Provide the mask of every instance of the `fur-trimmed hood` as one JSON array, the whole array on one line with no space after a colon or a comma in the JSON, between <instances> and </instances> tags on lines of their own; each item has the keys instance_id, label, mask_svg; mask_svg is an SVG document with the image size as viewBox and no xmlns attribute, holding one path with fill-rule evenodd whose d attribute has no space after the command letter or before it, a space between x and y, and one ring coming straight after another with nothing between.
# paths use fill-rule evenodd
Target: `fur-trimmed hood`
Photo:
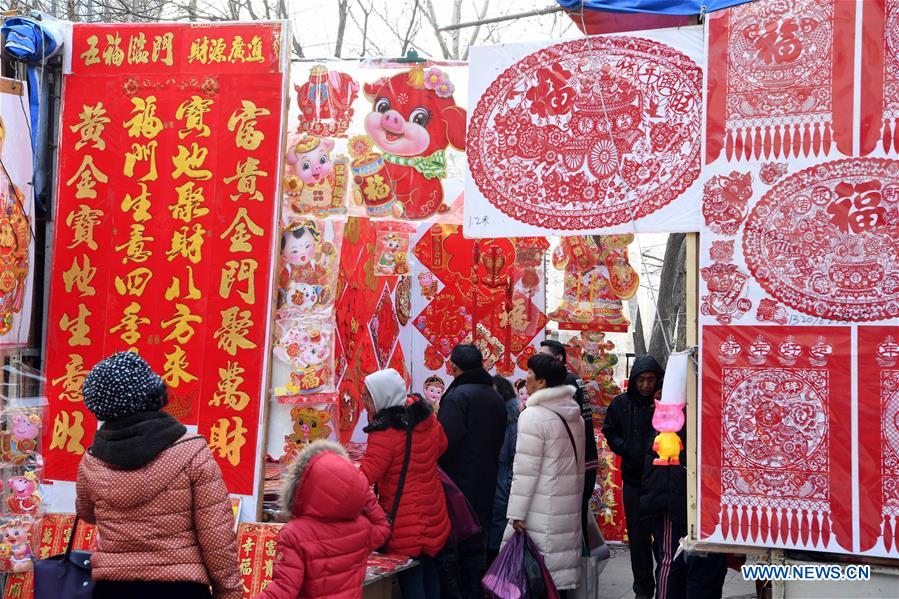
<instances>
[{"instance_id":1,"label":"fur-trimmed hood","mask_svg":"<svg viewBox=\"0 0 899 599\"><path fill-rule=\"evenodd\" d=\"M393 406L380 411L376 416L363 430L367 434L392 428L405 431L408 425L414 428L426 420L434 413L430 403L422 398L410 404L405 406Z\"/></svg>"},{"instance_id":2,"label":"fur-trimmed hood","mask_svg":"<svg viewBox=\"0 0 899 599\"><path fill-rule=\"evenodd\" d=\"M284 474L280 502L283 516L287 518L304 516L326 520L353 520L362 513L368 484L365 478L350 460L346 451L342 445L326 440L317 440L305 447L288 467Z\"/></svg>"},{"instance_id":3,"label":"fur-trimmed hood","mask_svg":"<svg viewBox=\"0 0 899 599\"><path fill-rule=\"evenodd\" d=\"M527 408L538 406L546 407L568 418L570 412L576 412L580 415L580 409L578 405L574 400L576 388L569 385L562 385L557 387L549 387L538 391L532 394L528 399L526 405Z\"/></svg>"}]
</instances>

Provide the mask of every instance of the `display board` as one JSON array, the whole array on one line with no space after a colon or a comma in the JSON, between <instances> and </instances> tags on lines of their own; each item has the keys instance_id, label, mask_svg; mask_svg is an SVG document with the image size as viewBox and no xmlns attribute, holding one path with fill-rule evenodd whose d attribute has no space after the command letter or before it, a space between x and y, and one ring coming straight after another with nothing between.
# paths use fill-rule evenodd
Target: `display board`
<instances>
[{"instance_id":1,"label":"display board","mask_svg":"<svg viewBox=\"0 0 899 599\"><path fill-rule=\"evenodd\" d=\"M699 213L703 104L702 97L704 60L702 30L694 27L589 37L555 43L523 43L471 48L468 139L464 221L467 236L482 237L696 231L699 227Z\"/></svg>"},{"instance_id":2,"label":"display board","mask_svg":"<svg viewBox=\"0 0 899 599\"><path fill-rule=\"evenodd\" d=\"M701 541L898 557L895 528L899 505L893 489L899 421L892 417L892 382L899 336L899 158L894 141L893 80L899 61L889 25L896 17L899 3L808 0L790 3L762 0L710 15L708 23L707 124L702 210L700 306L702 329L699 536Z\"/></svg>"},{"instance_id":3,"label":"display board","mask_svg":"<svg viewBox=\"0 0 899 599\"><path fill-rule=\"evenodd\" d=\"M46 436L47 478L73 481L79 460L90 443L97 423L83 405L81 382L94 363L117 351L136 350L161 374L170 392L166 410L207 437L231 493L250 494L254 492L261 400L266 397L273 259L285 76L281 23L244 24L140 24L74 25L71 73L64 78L58 190L47 336L47 369L50 434Z\"/></svg>"}]
</instances>

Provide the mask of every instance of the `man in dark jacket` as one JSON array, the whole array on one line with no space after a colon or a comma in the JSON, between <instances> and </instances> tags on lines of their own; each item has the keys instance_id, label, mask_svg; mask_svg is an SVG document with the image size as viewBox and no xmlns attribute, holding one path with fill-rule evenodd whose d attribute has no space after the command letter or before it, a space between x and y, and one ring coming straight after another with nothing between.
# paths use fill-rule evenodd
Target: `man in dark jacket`
<instances>
[{"instance_id":1,"label":"man in dark jacket","mask_svg":"<svg viewBox=\"0 0 899 599\"><path fill-rule=\"evenodd\" d=\"M592 409L586 397L583 381L568 369L567 360L567 353L563 344L554 340L546 340L541 343L540 352L551 356L564 364L568 373L564 384L575 387L576 391L574 399L580 408L585 427L585 468L584 487L581 516L584 539L587 539L587 521L589 509L589 501L593 494L596 484L598 464L598 449L594 430Z\"/></svg>"},{"instance_id":2,"label":"man in dark jacket","mask_svg":"<svg viewBox=\"0 0 899 599\"><path fill-rule=\"evenodd\" d=\"M655 589L651 530L646 522L641 522L640 509L640 500L642 493L642 479L647 448L647 439L652 432L653 401L660 398L664 371L652 356L646 355L636 359L630 373L627 391L614 398L608 409L602 431L611 450L622 458L621 470L623 483L622 490L632 569L634 580L633 589L638 599L651 598Z\"/></svg>"},{"instance_id":3,"label":"man in dark jacket","mask_svg":"<svg viewBox=\"0 0 899 599\"><path fill-rule=\"evenodd\" d=\"M646 441L646 448L640 505L641 516L653 534L655 555L657 564L655 578L658 599L685 599L689 597L701 597L705 599L721 599L727 568L725 554L677 553L681 539L687 535L686 424L678 433L681 440L680 464L676 465L654 465L653 461L657 456L651 449L657 431L652 429Z\"/></svg>"},{"instance_id":4,"label":"man in dark jacket","mask_svg":"<svg viewBox=\"0 0 899 599\"><path fill-rule=\"evenodd\" d=\"M499 462L499 454L505 435L507 416L505 402L494 389L492 376L483 368L483 358L479 349L472 345L459 345L453 349L450 359L454 379L441 399L438 417L447 437L448 447L439 461L440 466L466 496L477 516L483 531L487 531L491 521ZM462 597L482 597L481 580L486 569L486 554L483 534L458 544Z\"/></svg>"}]
</instances>

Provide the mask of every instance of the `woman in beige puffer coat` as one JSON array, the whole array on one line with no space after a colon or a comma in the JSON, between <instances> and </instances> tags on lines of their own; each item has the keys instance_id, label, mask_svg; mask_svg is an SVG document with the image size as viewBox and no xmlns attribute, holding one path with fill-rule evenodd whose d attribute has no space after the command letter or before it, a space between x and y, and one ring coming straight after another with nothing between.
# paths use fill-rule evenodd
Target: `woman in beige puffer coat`
<instances>
[{"instance_id":1,"label":"woman in beige puffer coat","mask_svg":"<svg viewBox=\"0 0 899 599\"><path fill-rule=\"evenodd\" d=\"M526 531L544 556L546 565L558 590L575 589L580 581L582 543L581 512L584 472L584 422L577 404L573 398L576 388L563 385L567 373L563 365L550 356L539 354L529 360L527 381L529 400L518 421L518 437L513 467L513 479L507 513L510 524L506 529L504 543L517 531Z\"/></svg>"}]
</instances>

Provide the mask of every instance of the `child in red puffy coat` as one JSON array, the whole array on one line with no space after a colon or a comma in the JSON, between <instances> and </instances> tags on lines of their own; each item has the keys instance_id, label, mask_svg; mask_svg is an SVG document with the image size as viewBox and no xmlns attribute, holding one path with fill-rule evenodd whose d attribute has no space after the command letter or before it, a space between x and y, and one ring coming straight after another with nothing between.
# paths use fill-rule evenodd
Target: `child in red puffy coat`
<instances>
[{"instance_id":1,"label":"child in red puffy coat","mask_svg":"<svg viewBox=\"0 0 899 599\"><path fill-rule=\"evenodd\" d=\"M278 537L276 559L272 581L257 599L361 599L368 555L383 544L391 533L388 521L366 479L350 461L344 448L338 444L321 440L312 443L301 451L286 473L281 495L282 508L292 518L281 530Z\"/></svg>"}]
</instances>

